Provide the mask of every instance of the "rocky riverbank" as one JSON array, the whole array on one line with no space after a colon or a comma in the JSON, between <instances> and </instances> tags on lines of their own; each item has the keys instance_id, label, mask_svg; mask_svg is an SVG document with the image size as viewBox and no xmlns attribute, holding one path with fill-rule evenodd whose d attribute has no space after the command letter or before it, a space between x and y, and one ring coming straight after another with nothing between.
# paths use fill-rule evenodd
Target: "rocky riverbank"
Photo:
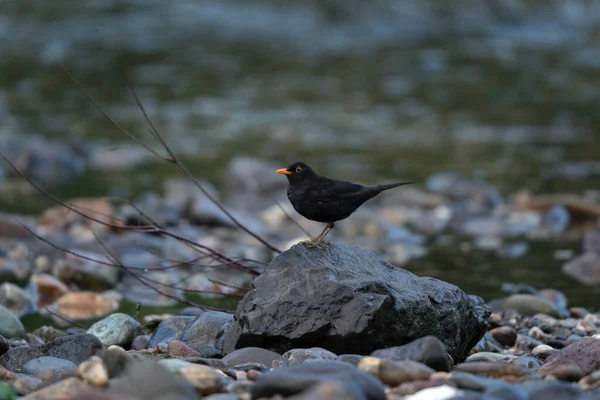
<instances>
[{"instance_id":1,"label":"rocky riverbank","mask_svg":"<svg viewBox=\"0 0 600 400\"><path fill-rule=\"evenodd\" d=\"M5 306L0 306L0 333L10 338L0 337L0 392L5 398L44 399L157 399L161 398L230 400L289 397L295 399L573 399L600 399L600 316L578 307L567 308L567 300L560 292L549 289L538 291L530 287L515 287L513 295L486 305L479 297L466 295L458 287L430 278L420 278L362 249L332 244L323 250L296 245L274 259L255 280L233 314L187 307L178 315L159 317L142 324L127 314L114 313L93 324L88 330L73 328L62 330L45 326L27 334Z\"/></svg>"},{"instance_id":2,"label":"rocky riverbank","mask_svg":"<svg viewBox=\"0 0 600 400\"><path fill-rule=\"evenodd\" d=\"M554 250L554 257L563 261L563 273L590 287L598 283L598 205L592 198L518 193L505 198L488 184L447 173L431 175L422 186L394 192L368 204L332 232L328 247L311 249L296 243L321 227L296 216L285 198L286 182L274 173L275 164L249 159L235 159L230 165L223 195L205 181L201 183L212 196L221 200L241 224L261 238L244 233L192 183L178 179L165 181L163 195L148 191L131 202L85 197L50 207L36 218L3 214L0 219L1 248L0 283L0 393L7 398L45 399L54 398L183 398L242 399L287 396L298 399L427 399L431 398L506 399L588 399L600 395L600 315L597 308L572 305L560 290L517 284L503 284L503 295L484 299L454 284L426 276L428 271L403 270L425 256L433 242L453 242L466 254L474 249L484 250L509 263L525 256L532 241L571 237L582 241L581 254ZM47 318L43 323L21 323L38 314ZM262 177L260 185L249 184L258 176ZM138 312L123 305L137 305Z\"/></svg>"}]
</instances>

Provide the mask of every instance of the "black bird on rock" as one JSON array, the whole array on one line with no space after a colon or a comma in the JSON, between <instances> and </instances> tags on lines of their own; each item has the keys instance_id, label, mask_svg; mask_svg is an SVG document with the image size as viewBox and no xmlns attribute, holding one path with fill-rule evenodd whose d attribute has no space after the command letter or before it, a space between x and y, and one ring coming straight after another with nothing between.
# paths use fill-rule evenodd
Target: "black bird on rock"
<instances>
[{"instance_id":1,"label":"black bird on rock","mask_svg":"<svg viewBox=\"0 0 600 400\"><path fill-rule=\"evenodd\" d=\"M319 175L303 162L295 162L284 168L275 171L280 174L286 175L288 182L287 196L296 211L307 219L328 224L321 234L315 238L304 242L308 247L323 246L325 236L333 229L334 223L348 217L358 209L365 202L383 191L414 182L404 182L372 186L364 186L354 183L330 179Z\"/></svg>"}]
</instances>

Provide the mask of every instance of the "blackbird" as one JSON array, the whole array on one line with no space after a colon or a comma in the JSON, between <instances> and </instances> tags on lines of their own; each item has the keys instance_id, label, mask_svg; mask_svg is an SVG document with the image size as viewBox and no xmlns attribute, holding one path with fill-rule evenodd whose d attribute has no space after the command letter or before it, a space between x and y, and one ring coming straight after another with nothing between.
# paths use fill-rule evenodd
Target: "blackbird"
<instances>
[{"instance_id":1,"label":"blackbird","mask_svg":"<svg viewBox=\"0 0 600 400\"><path fill-rule=\"evenodd\" d=\"M319 222L326 223L326 227L318 237L303 242L308 247L323 246L325 236L333 229L334 223L348 217L358 209L365 202L383 191L414 182L404 182L372 186L364 186L354 183L330 179L319 175L303 162L295 162L284 168L275 171L280 174L286 175L288 182L287 196L296 211L307 219Z\"/></svg>"}]
</instances>

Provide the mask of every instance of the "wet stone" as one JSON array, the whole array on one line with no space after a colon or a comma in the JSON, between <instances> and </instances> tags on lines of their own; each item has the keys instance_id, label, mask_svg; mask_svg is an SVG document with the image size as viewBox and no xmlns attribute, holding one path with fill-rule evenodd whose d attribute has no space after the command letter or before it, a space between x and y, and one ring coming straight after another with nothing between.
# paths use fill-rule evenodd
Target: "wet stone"
<instances>
[{"instance_id":1,"label":"wet stone","mask_svg":"<svg viewBox=\"0 0 600 400\"><path fill-rule=\"evenodd\" d=\"M495 328L489 331L490 335L499 343L504 346L511 347L515 344L517 337L517 333L514 328L507 326L500 326L502 327Z\"/></svg>"},{"instance_id":2,"label":"wet stone","mask_svg":"<svg viewBox=\"0 0 600 400\"><path fill-rule=\"evenodd\" d=\"M270 397L280 393L283 397L302 393L311 386L318 383L337 383L342 385L344 389L354 396L349 398L365 398L369 400L386 400L384 386L374 377L357 369L349 364L336 361L325 360L318 362L310 362L277 369L261 374L252 390L252 398Z\"/></svg>"},{"instance_id":3,"label":"wet stone","mask_svg":"<svg viewBox=\"0 0 600 400\"><path fill-rule=\"evenodd\" d=\"M4 306L0 305L0 335L10 339L11 338L20 338L25 336L25 330L19 318Z\"/></svg>"},{"instance_id":4,"label":"wet stone","mask_svg":"<svg viewBox=\"0 0 600 400\"><path fill-rule=\"evenodd\" d=\"M249 347L235 350L224 357L222 360L232 367L239 364L254 362L263 364L269 367L272 366L273 361L283 361L283 357L279 354L272 351L256 347Z\"/></svg>"},{"instance_id":5,"label":"wet stone","mask_svg":"<svg viewBox=\"0 0 600 400\"><path fill-rule=\"evenodd\" d=\"M159 343L167 343L172 340L180 340L187 329L194 321L196 317L189 317L175 316L163 320L158 326L151 337L147 345L148 348L153 348L157 347Z\"/></svg>"},{"instance_id":6,"label":"wet stone","mask_svg":"<svg viewBox=\"0 0 600 400\"><path fill-rule=\"evenodd\" d=\"M66 371L71 371L76 369L77 365L70 361L54 357L49 357L45 356L30 360L23 366L23 370L29 374L38 375L42 372L51 371L58 373Z\"/></svg>"},{"instance_id":7,"label":"wet stone","mask_svg":"<svg viewBox=\"0 0 600 400\"><path fill-rule=\"evenodd\" d=\"M300 364L308 360L336 360L337 355L327 350L320 348L314 347L316 348L302 349L293 349L286 352L281 356L287 364L290 365Z\"/></svg>"},{"instance_id":8,"label":"wet stone","mask_svg":"<svg viewBox=\"0 0 600 400\"><path fill-rule=\"evenodd\" d=\"M532 316L538 314L546 314L558 318L561 316L561 311L548 301L547 300L534 295L524 294L515 294L506 299L503 304L503 310L514 309L521 315L526 316Z\"/></svg>"},{"instance_id":9,"label":"wet stone","mask_svg":"<svg viewBox=\"0 0 600 400\"><path fill-rule=\"evenodd\" d=\"M135 319L128 315L123 313L115 313L93 324L88 330L89 333L97 337L101 341L104 346L116 345L123 346L129 346L141 329L140 325Z\"/></svg>"},{"instance_id":10,"label":"wet stone","mask_svg":"<svg viewBox=\"0 0 600 400\"><path fill-rule=\"evenodd\" d=\"M444 344L435 337L431 336L427 336L416 340L406 345L384 349L374 351L371 356L379 358L389 358L396 361L409 360L420 362L432 368L437 371L450 371L451 367Z\"/></svg>"}]
</instances>

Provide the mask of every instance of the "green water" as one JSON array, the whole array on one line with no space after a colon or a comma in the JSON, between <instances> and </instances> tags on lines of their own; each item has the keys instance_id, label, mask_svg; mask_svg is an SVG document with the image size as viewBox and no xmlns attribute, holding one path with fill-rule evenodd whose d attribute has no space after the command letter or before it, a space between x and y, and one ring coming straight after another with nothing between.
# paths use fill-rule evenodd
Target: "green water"
<instances>
[{"instance_id":1,"label":"green water","mask_svg":"<svg viewBox=\"0 0 600 400\"><path fill-rule=\"evenodd\" d=\"M12 35L0 36L0 87L3 109L0 136L25 138L35 135L68 142L101 143L96 151L135 146L94 108L59 65L61 61L117 121L134 134L150 140L143 117L136 106L120 68L129 76L154 123L196 176L213 182L219 189L227 178L223 172L233 157L252 156L286 164L299 159L335 177L368 183L394 179L410 179L421 185L432 172L453 171L492 183L505 197L522 188L537 193L582 193L598 189L598 171L571 176L547 173L569 164L598 162L600 151L600 91L596 88L600 72L591 55L600 45L600 27L583 13L577 14L582 25L570 24L556 5L527 0L518 11L508 4L472 20L457 18L474 4L458 1L451 7L423 1L433 14L415 4L415 20L423 19L422 27L406 18L407 33L396 32L395 15L403 15L404 10L387 11L388 2L370 6L357 3L351 9L336 1L295 5L277 1L231 2L183 2L169 9L160 2L150 2L142 9L127 1L94 8L91 2L53 2L51 6L28 7L27 1L3 3L0 9L13 28ZM572 304L598 308L599 289L584 287L560 273L561 262L552 258L555 249L581 250L580 241L534 241L526 255L518 260L502 260L489 251L460 252L459 239L447 246L431 245L428 257L410 261L406 267L419 274L440 277L487 299L501 295L500 284L507 281L563 290ZM117 194L131 199L144 190L160 190L162 178L180 174L174 165L152 161L118 172L87 170L83 175L50 189L61 198ZM1 210L35 214L49 205L39 195L0 198ZM255 12L253 20L233 18L248 7ZM370 30L354 32L351 28L373 20ZM252 21L266 20L262 29L253 29Z\"/></svg>"}]
</instances>

